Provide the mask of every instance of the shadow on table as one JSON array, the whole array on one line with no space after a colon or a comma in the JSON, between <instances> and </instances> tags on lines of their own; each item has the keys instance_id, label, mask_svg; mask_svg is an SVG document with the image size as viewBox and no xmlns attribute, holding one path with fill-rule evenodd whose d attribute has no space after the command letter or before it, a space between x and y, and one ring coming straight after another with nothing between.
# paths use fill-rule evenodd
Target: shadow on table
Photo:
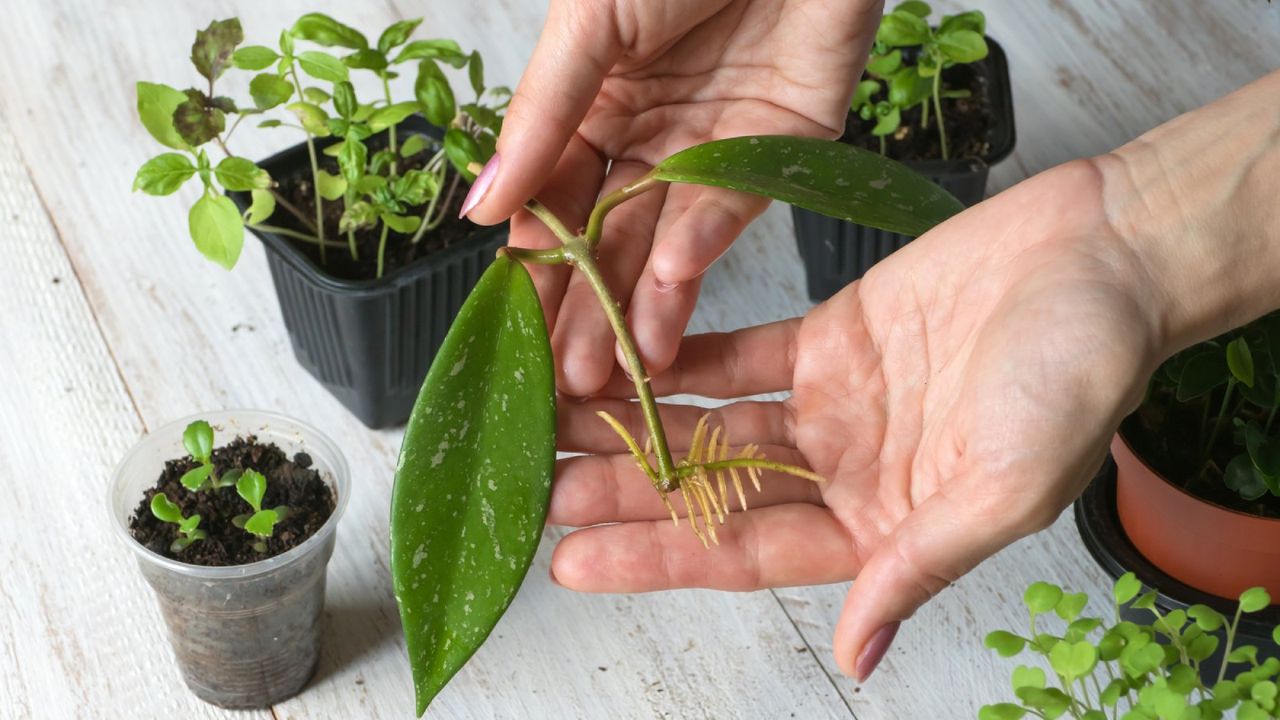
<instances>
[{"instance_id":1,"label":"shadow on table","mask_svg":"<svg viewBox=\"0 0 1280 720\"><path fill-rule=\"evenodd\" d=\"M322 622L322 648L318 666L310 686L318 685L344 669L354 667L367 656L376 655L385 645L396 643L400 634L400 622L393 598L364 597L340 601L331 599L326 605Z\"/></svg>"}]
</instances>

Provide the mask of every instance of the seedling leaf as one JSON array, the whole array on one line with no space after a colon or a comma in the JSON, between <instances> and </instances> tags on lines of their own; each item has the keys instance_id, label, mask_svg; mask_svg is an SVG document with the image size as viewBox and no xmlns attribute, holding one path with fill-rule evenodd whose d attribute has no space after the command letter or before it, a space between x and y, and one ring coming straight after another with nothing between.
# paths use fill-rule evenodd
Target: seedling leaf
<instances>
[{"instance_id":1,"label":"seedling leaf","mask_svg":"<svg viewBox=\"0 0 1280 720\"><path fill-rule=\"evenodd\" d=\"M279 520L278 515L275 510L269 509L264 509L256 512L244 522L243 529L251 533L256 536L265 538L271 537L274 527Z\"/></svg>"},{"instance_id":2,"label":"seedling leaf","mask_svg":"<svg viewBox=\"0 0 1280 720\"><path fill-rule=\"evenodd\" d=\"M205 483L213 470L213 466L209 464L202 464L184 473L180 478L180 482L183 486L192 491L198 491Z\"/></svg>"},{"instance_id":3,"label":"seedling leaf","mask_svg":"<svg viewBox=\"0 0 1280 720\"><path fill-rule=\"evenodd\" d=\"M153 515L158 519L164 522L171 523L180 523L182 520L181 511L179 507L168 499L166 495L162 493L156 493L151 500L150 508Z\"/></svg>"},{"instance_id":4,"label":"seedling leaf","mask_svg":"<svg viewBox=\"0 0 1280 720\"><path fill-rule=\"evenodd\" d=\"M249 469L245 469L236 484L237 493L256 511L260 511L262 500L265 494L267 482L265 477L259 472Z\"/></svg>"}]
</instances>

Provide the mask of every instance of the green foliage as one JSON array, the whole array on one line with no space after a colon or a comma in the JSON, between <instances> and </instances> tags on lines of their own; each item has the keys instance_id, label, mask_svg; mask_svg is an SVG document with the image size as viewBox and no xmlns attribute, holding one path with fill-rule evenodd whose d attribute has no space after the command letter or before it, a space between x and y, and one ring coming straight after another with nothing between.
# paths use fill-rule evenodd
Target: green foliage
<instances>
[{"instance_id":1,"label":"green foliage","mask_svg":"<svg viewBox=\"0 0 1280 720\"><path fill-rule=\"evenodd\" d=\"M1251 323L1187 349L1167 360L1152 377L1147 396L1138 411L1125 424L1126 435L1147 461L1193 492L1204 485L1219 483L1239 495L1244 509L1251 509L1266 496L1280 497L1280 426L1275 421L1280 405L1280 312L1274 312Z\"/></svg>"},{"instance_id":2,"label":"green foliage","mask_svg":"<svg viewBox=\"0 0 1280 720\"><path fill-rule=\"evenodd\" d=\"M555 387L549 340L538 297L529 274L521 264L501 255L486 271L460 311L432 365L407 426L394 485L391 514L391 567L412 668L419 716L432 699L484 641L513 598L536 552L547 510L555 456Z\"/></svg>"},{"instance_id":3,"label":"green foliage","mask_svg":"<svg viewBox=\"0 0 1280 720\"><path fill-rule=\"evenodd\" d=\"M219 476L212 461L212 452L214 441L214 433L212 427L204 420L197 420L188 425L183 434L183 445L197 465L180 477L180 483L192 492L228 487L234 484L239 475L238 471L230 471Z\"/></svg>"},{"instance_id":4,"label":"green foliage","mask_svg":"<svg viewBox=\"0 0 1280 720\"><path fill-rule=\"evenodd\" d=\"M251 469L245 469L235 483L236 492L252 508L253 512L237 516L232 520L233 524L258 538L252 547L259 552L266 552L265 539L272 536L275 525L287 516L289 509L285 506L263 509L262 504L267 488L267 479L260 473Z\"/></svg>"},{"instance_id":5,"label":"green foliage","mask_svg":"<svg viewBox=\"0 0 1280 720\"><path fill-rule=\"evenodd\" d=\"M1234 708L1237 718L1280 718L1275 679L1280 672L1280 661L1258 662L1256 646L1231 647L1242 613L1259 612L1271 603L1263 588L1248 589L1239 597L1239 611L1230 623L1220 612L1202 604L1164 614L1154 604L1155 591L1145 592L1132 572L1115 581L1110 611L1118 620L1110 626L1100 618L1078 617L1088 605L1084 593L1066 593L1051 583L1035 582L1023 596L1031 615L1027 637L1003 629L988 634L983 643L1008 659L1029 650L1051 669L1057 687L1050 686L1048 675L1039 667L1020 665L1012 671L1011 688L1017 701L986 705L978 711L979 720L999 720L1036 716L1044 718L1070 717L1079 720L1200 720L1224 718ZM1200 664L1214 653L1221 642L1226 644L1221 680L1208 688L1200 678ZM1069 623L1060 635L1037 626L1036 618L1051 611ZM1118 619L1123 606L1150 612L1150 624L1138 624ZM1232 665L1240 665L1233 679L1224 679ZM1280 642L1279 626L1272 635Z\"/></svg>"},{"instance_id":6,"label":"green foliage","mask_svg":"<svg viewBox=\"0 0 1280 720\"><path fill-rule=\"evenodd\" d=\"M944 16L936 28L927 22L932 10L928 4L919 0L905 0L883 17L866 68L867 78L861 81L855 93L852 111L865 121L876 120L871 133L881 137L881 154L887 154L886 137L898 135L904 112L917 107L921 109L922 130L927 128L932 107L944 160L949 156L942 115L942 99L968 96L967 91L946 89L941 80L942 72L955 65L972 63L984 59L989 52L985 37L985 18L980 11L970 11L952 16ZM881 81L889 88L886 96L872 103L863 83ZM905 61L904 50L908 50L915 63Z\"/></svg>"},{"instance_id":7,"label":"green foliage","mask_svg":"<svg viewBox=\"0 0 1280 720\"><path fill-rule=\"evenodd\" d=\"M153 496L150 506L151 512L155 517L163 522L177 525L178 537L173 540L170 546L170 551L176 554L187 548L192 544L207 537L206 531L198 527L202 517L198 514L194 514L189 517L184 517L179 507L168 499L163 493L157 493Z\"/></svg>"},{"instance_id":8,"label":"green foliage","mask_svg":"<svg viewBox=\"0 0 1280 720\"><path fill-rule=\"evenodd\" d=\"M473 179L466 167L473 162L484 163L492 155L510 93L506 88L485 88L482 57L447 39L410 40L421 19L399 21L385 28L374 45L358 30L320 13L307 13L280 34L276 49L265 45L241 45L245 36L237 18L214 22L197 33L190 57L201 82L186 91L144 81L137 84L137 109L142 124L157 141L176 152L160 154L143 164L135 178L133 188L155 196L176 193L191 177L199 177L204 191L193 199L188 218L191 237L201 254L230 269L240 257L245 224L277 230L271 223L279 208L295 215L291 237L318 244L323 261L327 244L325 228L278 199L275 180L252 162L232 154L227 141L243 119L256 118L257 128L287 128L304 133L309 144L316 138L337 138L324 154L339 159L340 175L332 175L311 163L317 204L342 202L340 233L383 228L380 258L389 242L416 242L442 222L463 181ZM218 82L228 70L251 73L248 102L215 94ZM449 133L444 143L397 131L401 122L418 113ZM396 101L389 86L409 61L418 63L413 98ZM361 102L350 79L356 71L375 74L384 92L382 97ZM444 67L464 71L475 100L460 103ZM222 191L250 192L253 204L242 214ZM388 132L386 151L371 152L367 142L374 133ZM410 171L402 160L430 152L422 167ZM215 145L225 157L215 165L208 158L208 145ZM409 172L428 173L433 180L402 182ZM355 237L348 235L349 252L356 257Z\"/></svg>"}]
</instances>

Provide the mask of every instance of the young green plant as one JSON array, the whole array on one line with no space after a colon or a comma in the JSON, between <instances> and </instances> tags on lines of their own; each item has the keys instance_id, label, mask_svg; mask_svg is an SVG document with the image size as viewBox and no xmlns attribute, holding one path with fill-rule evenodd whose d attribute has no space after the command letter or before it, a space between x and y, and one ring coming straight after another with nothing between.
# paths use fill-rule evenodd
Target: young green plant
<instances>
[{"instance_id":1,"label":"young green plant","mask_svg":"<svg viewBox=\"0 0 1280 720\"><path fill-rule=\"evenodd\" d=\"M1241 594L1232 619L1206 605L1198 604L1164 613L1156 606L1157 592L1144 590L1132 572L1115 581L1109 611L1114 623L1085 614L1089 598L1083 593L1069 593L1055 585L1038 581L1027 588L1023 598L1029 614L1026 632L998 630L987 635L983 643L1006 659L1030 651L1040 665L1020 665L1012 671L1011 686L1017 701L985 705L978 713L979 720L1019 720L1028 716L1049 719L1068 717L1078 720L1220 720L1234 710L1237 720L1257 720L1280 717L1276 679L1280 671L1280 659L1259 660L1257 646L1235 644L1242 616L1266 610L1272 600L1263 588L1252 588ZM1219 671L1207 682L1202 678L1201 665L1220 652ZM1123 608L1149 613L1148 623L1122 619ZM1056 616L1062 629L1054 631L1040 624ZM1280 625L1272 633L1273 640L1280 645Z\"/></svg>"},{"instance_id":2,"label":"young green plant","mask_svg":"<svg viewBox=\"0 0 1280 720\"><path fill-rule=\"evenodd\" d=\"M421 19L396 22L384 30L373 45L359 31L320 13L309 13L279 35L277 46L240 46L245 36L237 18L213 22L196 36L191 58L204 85L183 90L144 81L137 84L139 119L155 139L172 150L148 160L137 173L133 188L154 195L170 195L195 175L201 179L202 192L189 212L189 231L198 251L224 267L233 268L242 250L244 224L316 247L323 265L331 248L342 248L358 260L357 231L377 232L376 277L383 276L388 241L416 243L443 222L471 162L491 154L511 91L502 87L486 88L480 54L464 52L456 42L447 39L409 40ZM230 138L242 121L259 116L258 128L288 128L302 132L308 150L313 213L307 214L281 194L278 182L253 162L231 152ZM216 84L229 69L251 73L248 103L216 94ZM417 134L400 136L399 124L418 113L445 131L442 143ZM475 100L459 104L441 64L466 71ZM365 103L358 99L350 74L358 70L374 74L382 95ZM395 101L390 81L416 63L414 99ZM346 241L335 240L325 221L325 203L340 202L343 209L335 229ZM253 201L243 214L223 191L248 192ZM341 57L325 50L301 49L299 42L346 51ZM321 168L321 155L334 158L338 174ZM385 147L374 149L368 140L385 131ZM288 227L274 221L278 207L289 213ZM215 166L206 148L215 145L224 157Z\"/></svg>"},{"instance_id":3,"label":"young green plant","mask_svg":"<svg viewBox=\"0 0 1280 720\"><path fill-rule=\"evenodd\" d=\"M558 248L539 250L504 248L469 296L433 362L406 429L392 496L392 573L414 676L419 714L482 643L510 603L534 556L545 518L555 457L555 390L548 332L538 297L524 263L568 264L588 282L610 323L633 381L646 436L643 446L616 418L601 416L619 435L678 525L679 515L667 496L680 490L691 529L705 547L718 543L716 528L731 516L730 489L745 507L744 476L758 490L766 470L822 482L812 470L768 460L755 445L732 449L726 428L699 421L684 457L673 457L647 372L619 304L604 279L597 256L607 215L622 203L670 183L703 184L758 194L866 225L917 236L963 208L956 199L898 163L846 144L805 138L758 136L716 141L693 147L667 158L638 180L598 200L583 230L575 232L536 199L525 206L561 241Z\"/></svg>"},{"instance_id":4,"label":"young green plant","mask_svg":"<svg viewBox=\"0 0 1280 720\"><path fill-rule=\"evenodd\" d=\"M206 421L198 420L189 424L185 429L183 435L183 445L193 459L199 464L181 476L180 483L190 491L212 490L235 485L240 476L240 471L234 468L219 476L212 461L212 452L214 440L214 433L212 428Z\"/></svg>"},{"instance_id":5,"label":"young green plant","mask_svg":"<svg viewBox=\"0 0 1280 720\"><path fill-rule=\"evenodd\" d=\"M244 530L257 538L252 547L261 554L267 551L266 540L272 537L276 525L287 517L289 510L287 506L263 509L262 504L267 488L267 479L260 473L252 469L244 471L236 484L237 493L252 508L253 512L235 516L232 521L235 526Z\"/></svg>"},{"instance_id":6,"label":"young green plant","mask_svg":"<svg viewBox=\"0 0 1280 720\"><path fill-rule=\"evenodd\" d=\"M198 513L187 517L183 516L180 508L163 493L157 493L151 498L150 509L154 517L166 523L176 524L179 536L170 544L170 552L178 553L184 550L192 544L207 537L206 531L199 528L201 517Z\"/></svg>"}]
</instances>

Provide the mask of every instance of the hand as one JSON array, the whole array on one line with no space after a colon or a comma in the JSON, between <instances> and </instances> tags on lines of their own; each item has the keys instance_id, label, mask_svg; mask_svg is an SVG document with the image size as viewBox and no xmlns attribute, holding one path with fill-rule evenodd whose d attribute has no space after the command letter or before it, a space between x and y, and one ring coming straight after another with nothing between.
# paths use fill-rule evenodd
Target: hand
<instances>
[{"instance_id":1,"label":"hand","mask_svg":"<svg viewBox=\"0 0 1280 720\"><path fill-rule=\"evenodd\" d=\"M880 1L865 0L554 0L534 55L510 105L496 155L474 185L463 212L478 223L491 224L513 215L535 194L571 227L583 224L597 196L637 178L665 156L706 140L751 134L787 134L835 138L843 129L851 93L879 19ZM609 216L600 252L611 257L604 270L615 295L629 307L629 320L647 367L654 374L670 366L695 303L701 275L768 203L765 199L716 189L684 186L629 202ZM614 369L614 337L586 282L561 267L533 268L553 338L559 387L569 395L586 396L600 390ZM554 247L557 240L526 212L512 219L511 245L532 248Z\"/></svg>"},{"instance_id":2,"label":"hand","mask_svg":"<svg viewBox=\"0 0 1280 720\"><path fill-rule=\"evenodd\" d=\"M961 214L912 243L804 318L731 333L687 338L672 369L653 380L658 394L692 393L724 399L791 389L786 402L736 402L715 411L735 447L755 441L775 460L808 466L827 479L822 485L780 475L765 476L763 493L748 496L750 511L733 514L719 530L720 545L705 551L687 526L675 527L649 483L626 454L585 455L559 461L549 521L572 526L618 523L575 531L562 540L553 557L553 576L567 588L597 592L633 592L688 587L742 590L846 581L855 577L833 640L841 670L864 681L884 653L900 621L988 556L1016 539L1047 526L1077 496L1100 465L1115 427L1140 399L1146 381L1165 350L1155 299L1142 295L1144 267L1106 220L1098 164L1080 161L1051 170ZM614 381L605 390L617 398L564 404L559 434L565 451L623 453L622 445L592 413L604 408L623 420L637 438L645 435L636 406L624 400L627 384ZM700 408L666 406L663 420L675 449L687 442Z\"/></svg>"}]
</instances>

